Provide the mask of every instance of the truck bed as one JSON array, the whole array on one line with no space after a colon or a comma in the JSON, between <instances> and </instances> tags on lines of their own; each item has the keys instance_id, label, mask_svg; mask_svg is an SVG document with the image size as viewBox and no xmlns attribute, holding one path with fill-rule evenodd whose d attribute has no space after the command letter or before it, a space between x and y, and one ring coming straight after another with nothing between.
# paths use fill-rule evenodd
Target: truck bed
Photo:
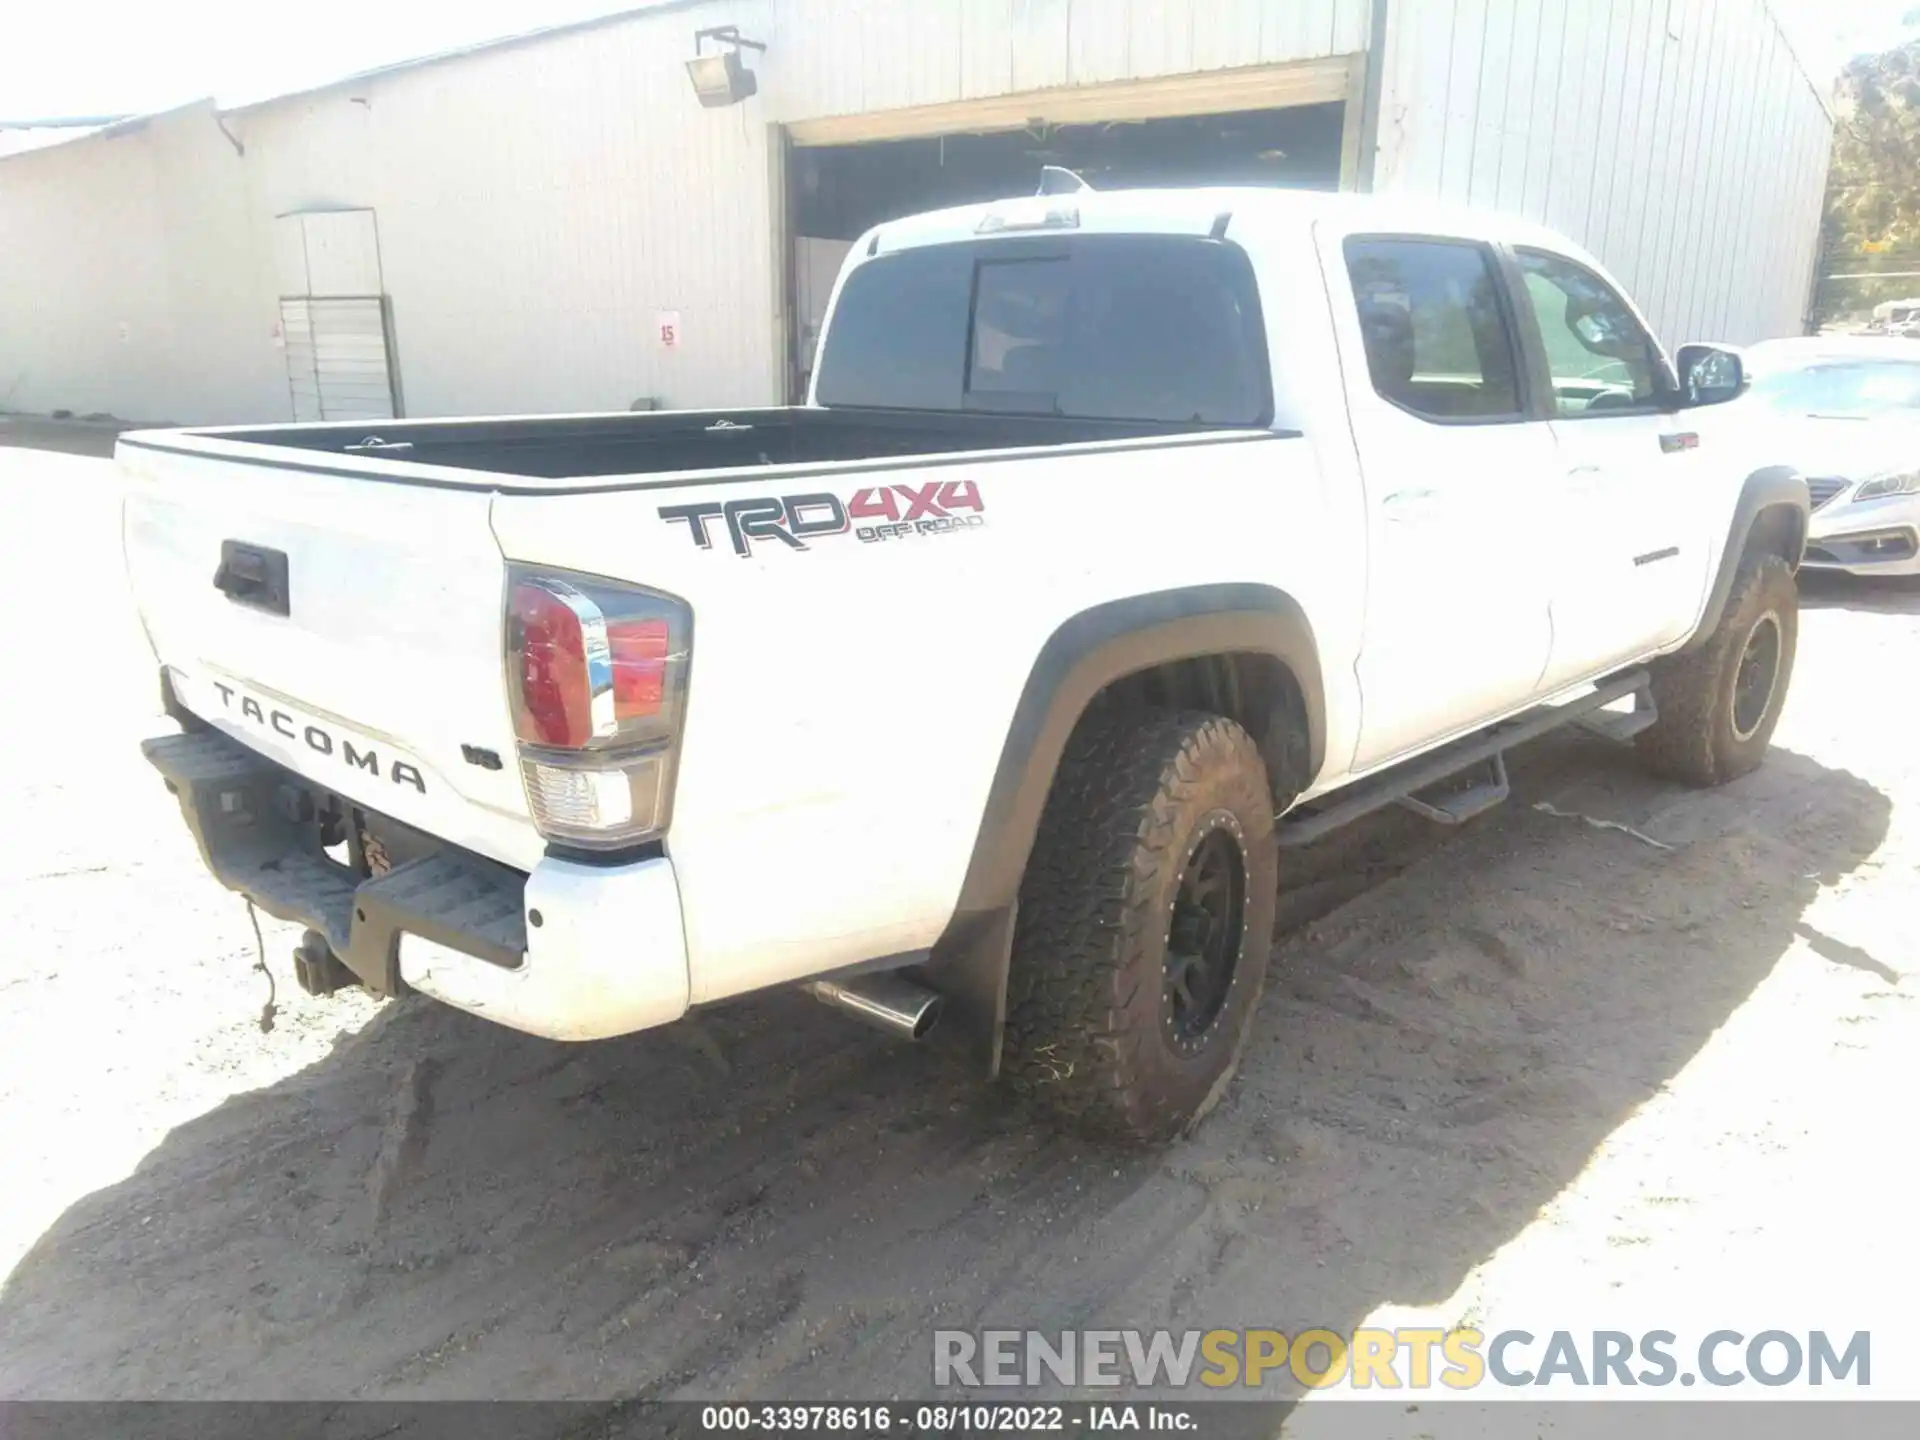
<instances>
[{"instance_id":1,"label":"truck bed","mask_svg":"<svg viewBox=\"0 0 1920 1440\"><path fill-rule=\"evenodd\" d=\"M203 428L169 433L348 457L407 462L524 477L559 479L678 473L761 466L824 464L924 455L1160 437L1208 429L1204 426L1003 414L790 407L762 409L418 421L361 421L312 425ZM164 436L134 436L131 444L166 449Z\"/></svg>"}]
</instances>

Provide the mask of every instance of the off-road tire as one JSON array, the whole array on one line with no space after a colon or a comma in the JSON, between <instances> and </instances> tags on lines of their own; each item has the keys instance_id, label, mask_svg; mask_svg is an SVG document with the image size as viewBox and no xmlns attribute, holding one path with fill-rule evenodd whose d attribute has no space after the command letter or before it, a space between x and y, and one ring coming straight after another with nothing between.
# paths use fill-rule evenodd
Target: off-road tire
<instances>
[{"instance_id":1,"label":"off-road tire","mask_svg":"<svg viewBox=\"0 0 1920 1440\"><path fill-rule=\"evenodd\" d=\"M1695 786L1721 785L1757 768L1766 752L1788 690L1797 642L1798 591L1787 562L1775 554L1752 554L1743 559L1716 629L1703 646L1655 664L1652 690L1660 719L1636 738L1636 746L1648 767L1662 776ZM1775 627L1777 658L1771 688L1757 722L1748 715L1749 729L1735 720L1743 660L1752 641L1764 639L1768 623Z\"/></svg>"},{"instance_id":2,"label":"off-road tire","mask_svg":"<svg viewBox=\"0 0 1920 1440\"><path fill-rule=\"evenodd\" d=\"M1104 1139L1139 1144L1159 1143L1192 1128L1218 1101L1238 1064L1264 980L1276 906L1277 866L1272 801L1260 752L1240 725L1217 715L1185 712L1088 722L1069 744L1049 796L1020 894L1009 986L1002 1073L1016 1090L1034 1097L1079 1131ZM1237 846L1241 879L1237 956L1214 1013L1192 1010L1190 1034L1174 1032L1166 966L1175 907L1189 864L1204 844L1216 857Z\"/></svg>"}]
</instances>

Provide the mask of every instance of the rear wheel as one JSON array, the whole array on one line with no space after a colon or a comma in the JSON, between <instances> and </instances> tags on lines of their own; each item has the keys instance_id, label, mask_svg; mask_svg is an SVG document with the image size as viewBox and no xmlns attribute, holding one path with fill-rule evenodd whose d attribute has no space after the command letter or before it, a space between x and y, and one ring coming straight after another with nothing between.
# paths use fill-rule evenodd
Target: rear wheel
<instances>
[{"instance_id":1,"label":"rear wheel","mask_svg":"<svg viewBox=\"0 0 1920 1440\"><path fill-rule=\"evenodd\" d=\"M1092 723L1076 734L1051 791L1022 888L1009 986L1004 1069L1011 1083L1091 1134L1138 1143L1165 1140L1192 1126L1218 1101L1238 1061L1264 978L1277 898L1272 803L1259 751L1238 724L1216 715L1186 713Z\"/></svg>"},{"instance_id":2,"label":"rear wheel","mask_svg":"<svg viewBox=\"0 0 1920 1440\"><path fill-rule=\"evenodd\" d=\"M1764 757L1785 701L1797 647L1798 592L1792 573L1780 555L1758 554L1744 559L1717 628L1702 647L1658 664L1652 688L1660 719L1635 742L1645 760L1656 772L1692 785L1719 785L1755 769Z\"/></svg>"}]
</instances>

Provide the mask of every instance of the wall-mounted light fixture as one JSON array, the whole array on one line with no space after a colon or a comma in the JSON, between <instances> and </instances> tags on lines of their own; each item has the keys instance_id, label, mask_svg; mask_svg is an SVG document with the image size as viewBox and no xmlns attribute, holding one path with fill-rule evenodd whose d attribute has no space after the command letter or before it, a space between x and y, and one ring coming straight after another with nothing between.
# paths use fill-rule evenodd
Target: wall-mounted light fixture
<instances>
[{"instance_id":1,"label":"wall-mounted light fixture","mask_svg":"<svg viewBox=\"0 0 1920 1440\"><path fill-rule=\"evenodd\" d=\"M761 43L742 38L736 26L723 26L696 31L696 57L686 62L686 69L702 107L716 108L735 104L757 93L757 79L742 63L741 50L748 49L764 53L767 47ZM705 43L710 40L727 49L715 54L705 54Z\"/></svg>"}]
</instances>

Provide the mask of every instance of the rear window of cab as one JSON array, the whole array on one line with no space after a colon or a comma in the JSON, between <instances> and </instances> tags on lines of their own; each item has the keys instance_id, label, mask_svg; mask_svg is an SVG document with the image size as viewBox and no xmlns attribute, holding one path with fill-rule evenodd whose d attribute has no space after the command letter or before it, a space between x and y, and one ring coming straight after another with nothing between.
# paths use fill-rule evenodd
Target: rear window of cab
<instances>
[{"instance_id":1,"label":"rear window of cab","mask_svg":"<svg viewBox=\"0 0 1920 1440\"><path fill-rule=\"evenodd\" d=\"M827 406L948 411L960 410L1202 425L1265 427L1274 412L1256 280L1244 251L1230 243L1189 236L1078 235L1004 238L918 247L876 256L849 274L829 321L819 367L816 398Z\"/></svg>"}]
</instances>

